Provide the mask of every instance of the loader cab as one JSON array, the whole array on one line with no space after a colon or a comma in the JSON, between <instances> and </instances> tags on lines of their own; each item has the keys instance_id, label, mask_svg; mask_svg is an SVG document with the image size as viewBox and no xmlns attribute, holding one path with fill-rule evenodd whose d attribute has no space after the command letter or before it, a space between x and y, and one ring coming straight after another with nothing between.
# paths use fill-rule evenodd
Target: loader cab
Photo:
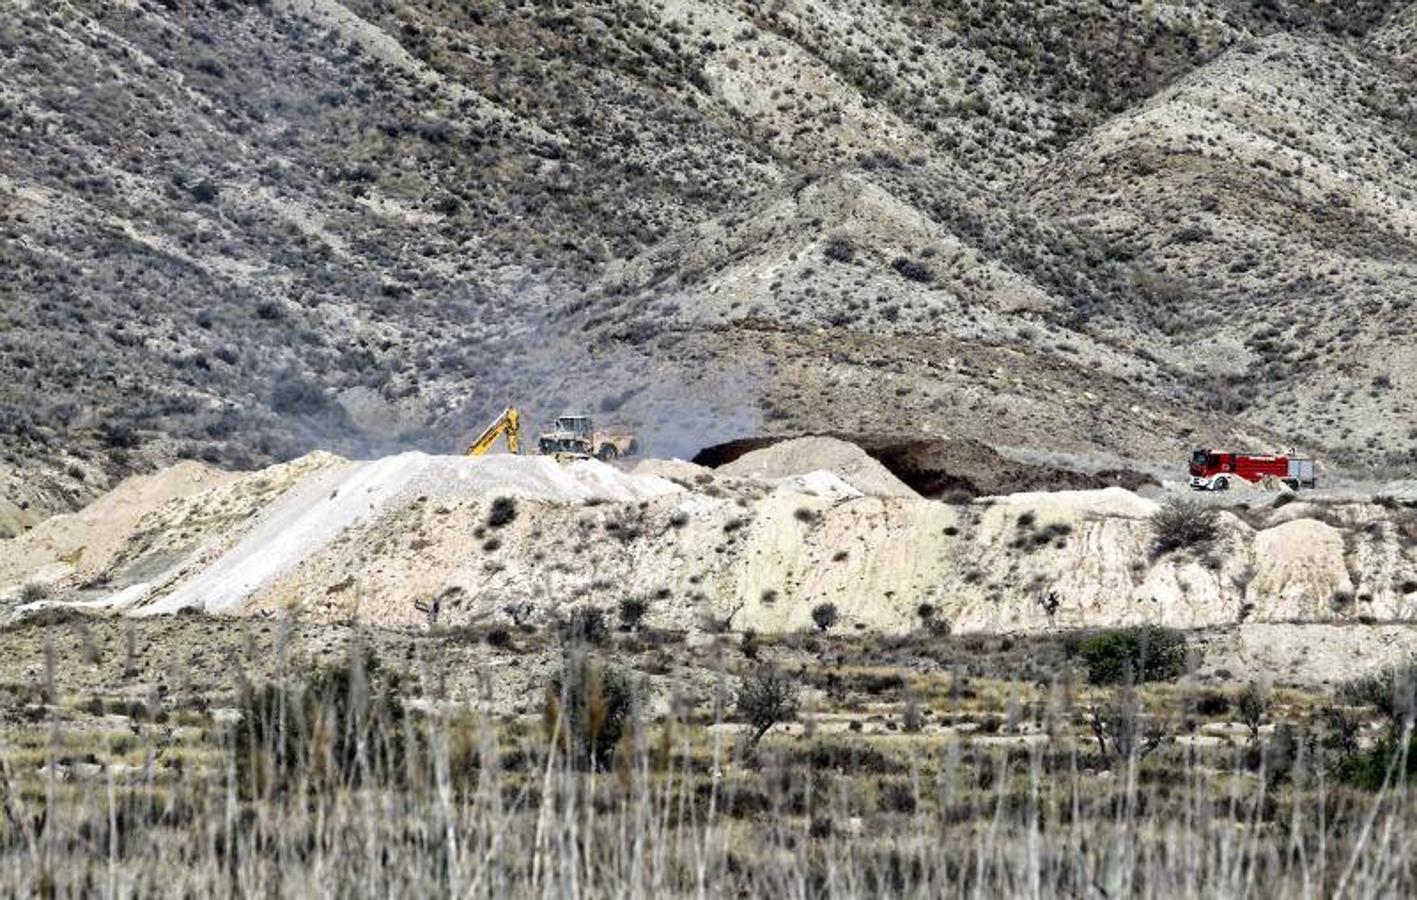
<instances>
[{"instance_id":1,"label":"loader cab","mask_svg":"<svg viewBox=\"0 0 1417 900\"><path fill-rule=\"evenodd\" d=\"M589 435L593 429L591 417L587 416L562 416L555 419L555 432L580 436Z\"/></svg>"}]
</instances>

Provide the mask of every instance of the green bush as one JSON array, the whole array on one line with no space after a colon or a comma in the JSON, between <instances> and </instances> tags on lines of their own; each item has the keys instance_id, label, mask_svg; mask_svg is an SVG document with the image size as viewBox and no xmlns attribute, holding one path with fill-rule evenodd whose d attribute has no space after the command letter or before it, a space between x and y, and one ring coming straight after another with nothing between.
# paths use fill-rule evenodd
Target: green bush
<instances>
[{"instance_id":1,"label":"green bush","mask_svg":"<svg viewBox=\"0 0 1417 900\"><path fill-rule=\"evenodd\" d=\"M1077 644L1077 652L1087 664L1089 681L1095 685L1172 680L1183 673L1185 664L1185 638L1179 631L1161 626L1147 625L1103 631L1086 637Z\"/></svg>"},{"instance_id":2,"label":"green bush","mask_svg":"<svg viewBox=\"0 0 1417 900\"><path fill-rule=\"evenodd\" d=\"M352 657L348 665L318 670L304 683L269 682L260 685L242 684L237 703L241 716L230 731L230 745L235 755L237 779L244 795L259 796L287 790L304 781L322 785L356 785L371 782L395 782L407 773L403 765L405 712L392 678L377 692L372 683L379 669L373 653Z\"/></svg>"},{"instance_id":3,"label":"green bush","mask_svg":"<svg viewBox=\"0 0 1417 900\"><path fill-rule=\"evenodd\" d=\"M642 598L636 597L627 597L620 600L618 607L620 622L624 629L634 631L639 629L648 610L648 602Z\"/></svg>"},{"instance_id":4,"label":"green bush","mask_svg":"<svg viewBox=\"0 0 1417 900\"><path fill-rule=\"evenodd\" d=\"M491 503L486 522L488 527L496 529L504 527L514 521L517 516L517 504L515 498L509 497L498 497Z\"/></svg>"},{"instance_id":5,"label":"green bush","mask_svg":"<svg viewBox=\"0 0 1417 900\"><path fill-rule=\"evenodd\" d=\"M1417 739L1413 739L1406 749L1405 773L1399 773L1394 768L1401 764L1397 758L1402 748L1400 740L1389 738L1368 749L1340 761L1336 768L1336 776L1340 783L1363 790L1374 791L1381 789L1388 778L1389 771L1394 770L1390 784L1394 785L1401 781L1404 774L1408 782L1417 781Z\"/></svg>"},{"instance_id":6,"label":"green bush","mask_svg":"<svg viewBox=\"0 0 1417 900\"><path fill-rule=\"evenodd\" d=\"M1158 556L1176 550L1202 548L1213 542L1218 537L1218 510L1196 501L1171 498L1150 518L1153 535L1153 550Z\"/></svg>"},{"instance_id":7,"label":"green bush","mask_svg":"<svg viewBox=\"0 0 1417 900\"><path fill-rule=\"evenodd\" d=\"M548 737L553 736L572 764L583 769L606 767L613 759L633 708L633 688L629 676L622 670L600 664L583 653L573 651L563 658L561 671L553 677L547 689L544 716L544 724Z\"/></svg>"},{"instance_id":8,"label":"green bush","mask_svg":"<svg viewBox=\"0 0 1417 900\"><path fill-rule=\"evenodd\" d=\"M819 631L825 633L839 621L839 611L833 603L822 603L813 608L811 612L812 620Z\"/></svg>"},{"instance_id":9,"label":"green bush","mask_svg":"<svg viewBox=\"0 0 1417 900\"><path fill-rule=\"evenodd\" d=\"M1338 696L1349 705L1369 707L1382 714L1388 721L1388 728L1391 735L1400 734L1405 722L1417 713L1417 661L1407 661L1378 672L1354 678L1340 685L1338 689Z\"/></svg>"}]
</instances>

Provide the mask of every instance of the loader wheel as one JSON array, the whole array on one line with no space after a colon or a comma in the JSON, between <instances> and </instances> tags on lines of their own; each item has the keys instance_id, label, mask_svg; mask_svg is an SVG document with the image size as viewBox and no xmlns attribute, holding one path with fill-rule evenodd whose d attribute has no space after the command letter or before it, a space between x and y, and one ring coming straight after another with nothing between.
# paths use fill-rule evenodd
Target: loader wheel
<instances>
[{"instance_id":1,"label":"loader wheel","mask_svg":"<svg viewBox=\"0 0 1417 900\"><path fill-rule=\"evenodd\" d=\"M618 449L614 445L606 444L600 450L598 454L599 459L606 462L615 460L619 455Z\"/></svg>"}]
</instances>

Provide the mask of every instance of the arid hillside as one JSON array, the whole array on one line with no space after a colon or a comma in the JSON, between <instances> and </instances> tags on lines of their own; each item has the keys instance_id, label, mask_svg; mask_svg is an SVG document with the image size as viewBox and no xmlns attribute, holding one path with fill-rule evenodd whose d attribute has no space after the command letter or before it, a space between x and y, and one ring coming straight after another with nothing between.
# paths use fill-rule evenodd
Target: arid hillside
<instances>
[{"instance_id":1,"label":"arid hillside","mask_svg":"<svg viewBox=\"0 0 1417 900\"><path fill-rule=\"evenodd\" d=\"M805 438L756 449L714 470L681 461L645 460L630 473L592 459L562 465L548 457L489 456L471 460L409 453L358 463L322 452L238 478L190 463L128 481L78 515L54 517L12 542L12 554L0 564L0 609L20 618L57 606L140 616L190 612L328 622L356 621L382 627L554 625L589 609L609 617L626 598L641 604L645 622L682 631L780 634L809 629L823 606L845 629L906 635L930 618L969 633L1031 633L1148 623L1195 629L1258 623L1380 624L1411 621L1417 594L1417 501L1408 492L1357 498L1240 488L1223 509L1181 499L1153 485L1142 495L1121 487L1021 493L944 502L924 498L857 446L830 438Z\"/></svg>"},{"instance_id":2,"label":"arid hillside","mask_svg":"<svg viewBox=\"0 0 1417 900\"><path fill-rule=\"evenodd\" d=\"M1414 244L1413 6L1398 2L926 3L693 0L531 3L352 0L137 0L125 3L12 0L0 31L0 369L0 529L9 534L91 498L130 471L182 457L252 467L323 447L358 456L414 448L448 452L509 401L544 419L577 407L640 427L654 453L689 456L702 445L758 432L901 430L1074 455L1081 464L1172 460L1192 442L1298 443L1337 466L1395 468L1412 462Z\"/></svg>"}]
</instances>

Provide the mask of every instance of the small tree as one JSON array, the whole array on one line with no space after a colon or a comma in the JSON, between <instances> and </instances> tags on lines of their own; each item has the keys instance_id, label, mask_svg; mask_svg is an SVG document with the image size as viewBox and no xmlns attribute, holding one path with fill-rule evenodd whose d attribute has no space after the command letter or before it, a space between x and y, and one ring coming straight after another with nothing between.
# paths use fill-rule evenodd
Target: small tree
<instances>
[{"instance_id":1,"label":"small tree","mask_svg":"<svg viewBox=\"0 0 1417 900\"><path fill-rule=\"evenodd\" d=\"M1114 766L1134 758L1140 760L1165 743L1168 736L1164 721L1146 718L1141 699L1137 691L1129 685L1118 687L1112 699L1094 706L1089 712L1088 722L1101 753L1110 759Z\"/></svg>"},{"instance_id":2,"label":"small tree","mask_svg":"<svg viewBox=\"0 0 1417 900\"><path fill-rule=\"evenodd\" d=\"M766 733L778 722L789 721L796 717L798 705L798 688L779 670L770 664L763 664L742 680L737 699L737 712L749 728L747 742L748 749L755 747Z\"/></svg>"},{"instance_id":3,"label":"small tree","mask_svg":"<svg viewBox=\"0 0 1417 900\"><path fill-rule=\"evenodd\" d=\"M1259 732L1268 710L1269 702L1268 693L1262 685L1252 681L1242 691L1237 699L1236 707L1242 721L1250 732L1251 743L1257 745L1259 741Z\"/></svg>"},{"instance_id":4,"label":"small tree","mask_svg":"<svg viewBox=\"0 0 1417 900\"><path fill-rule=\"evenodd\" d=\"M813 608L811 612L812 619L818 630L824 633L834 626L839 620L839 613L837 607L830 602L820 604Z\"/></svg>"}]
</instances>

